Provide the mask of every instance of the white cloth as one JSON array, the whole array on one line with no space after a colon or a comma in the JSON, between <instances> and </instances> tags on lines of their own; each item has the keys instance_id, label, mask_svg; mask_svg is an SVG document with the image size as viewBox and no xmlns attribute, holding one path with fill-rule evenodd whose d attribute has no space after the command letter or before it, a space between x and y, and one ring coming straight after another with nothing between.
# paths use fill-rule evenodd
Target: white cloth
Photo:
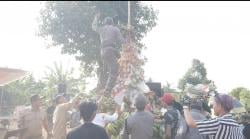
<instances>
[{"instance_id":1,"label":"white cloth","mask_svg":"<svg viewBox=\"0 0 250 139\"><path fill-rule=\"evenodd\" d=\"M105 126L107 123L116 121L118 117L118 115L119 114L115 113L112 115L111 115L104 113L100 113L96 114L96 115L93 121L91 122L102 127L106 127Z\"/></svg>"},{"instance_id":2,"label":"white cloth","mask_svg":"<svg viewBox=\"0 0 250 139\"><path fill-rule=\"evenodd\" d=\"M139 82L137 85L134 85L138 88L134 89L136 88L131 88L126 90L118 91L120 92L114 95L114 100L117 104L122 105L124 96L128 96L131 102L135 101L134 100L134 98L137 94L142 93L144 94L145 92L145 94L149 92L150 90L148 86L146 85L144 81Z\"/></svg>"},{"instance_id":3,"label":"white cloth","mask_svg":"<svg viewBox=\"0 0 250 139\"><path fill-rule=\"evenodd\" d=\"M167 109L165 108L161 108L161 110L160 110L162 115L164 115L167 111Z\"/></svg>"}]
</instances>

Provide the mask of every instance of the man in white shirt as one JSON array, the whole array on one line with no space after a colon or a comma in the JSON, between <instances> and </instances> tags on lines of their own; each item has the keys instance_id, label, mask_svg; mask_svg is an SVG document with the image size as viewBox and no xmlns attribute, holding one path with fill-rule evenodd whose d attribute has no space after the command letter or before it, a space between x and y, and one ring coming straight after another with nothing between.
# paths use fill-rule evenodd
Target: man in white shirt
<instances>
[{"instance_id":1,"label":"man in white shirt","mask_svg":"<svg viewBox=\"0 0 250 139\"><path fill-rule=\"evenodd\" d=\"M75 96L70 102L66 102L66 100L63 95L58 95L56 101L57 105L55 111L54 110L53 121L53 139L66 139L67 130L66 126L67 120L67 112L75 105L79 102L79 98L81 94L79 94Z\"/></svg>"}]
</instances>

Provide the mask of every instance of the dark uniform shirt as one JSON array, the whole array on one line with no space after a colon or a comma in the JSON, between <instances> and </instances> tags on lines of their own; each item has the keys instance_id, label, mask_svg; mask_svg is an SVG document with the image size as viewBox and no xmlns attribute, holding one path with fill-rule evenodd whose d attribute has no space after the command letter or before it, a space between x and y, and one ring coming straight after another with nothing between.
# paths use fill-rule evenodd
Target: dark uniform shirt
<instances>
[{"instance_id":1,"label":"dark uniform shirt","mask_svg":"<svg viewBox=\"0 0 250 139\"><path fill-rule=\"evenodd\" d=\"M245 125L245 126L243 130L243 134L246 139L250 139L250 124L249 124Z\"/></svg>"},{"instance_id":2,"label":"dark uniform shirt","mask_svg":"<svg viewBox=\"0 0 250 139\"><path fill-rule=\"evenodd\" d=\"M115 26L111 25L107 25L100 27L97 25L97 19L94 19L93 23L92 24L92 29L97 32L99 33L101 41L102 47L102 48L105 47L113 47L117 45L118 44L124 43L125 40L124 39L122 36L121 32L120 32L119 28L118 28Z\"/></svg>"},{"instance_id":3,"label":"dark uniform shirt","mask_svg":"<svg viewBox=\"0 0 250 139\"><path fill-rule=\"evenodd\" d=\"M76 128L70 132L68 133L67 138L68 139L109 139L109 138L104 128L101 127L92 123L87 123L83 124L83 125Z\"/></svg>"}]
</instances>

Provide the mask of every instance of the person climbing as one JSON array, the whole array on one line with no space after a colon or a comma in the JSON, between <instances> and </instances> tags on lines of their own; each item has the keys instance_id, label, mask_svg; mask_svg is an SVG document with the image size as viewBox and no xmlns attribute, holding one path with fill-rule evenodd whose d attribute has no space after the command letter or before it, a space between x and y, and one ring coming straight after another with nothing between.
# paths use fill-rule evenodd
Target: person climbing
<instances>
[{"instance_id":1,"label":"person climbing","mask_svg":"<svg viewBox=\"0 0 250 139\"><path fill-rule=\"evenodd\" d=\"M118 27L115 26L112 18L110 17L106 17L104 20L104 25L102 26L98 26L98 22L100 15L100 13L97 13L95 17L92 24L92 29L100 35L101 45L101 58L103 61L104 66L103 68L104 70L106 65L107 67L107 71L104 71L103 75L104 74L108 74L108 78L107 81L104 81L103 85L100 85L105 87L104 88L103 93L106 94L106 93L110 93L115 84L116 79L118 75L118 68L119 66L117 61L119 54L119 50L118 52L117 46L122 44L125 42L123 37Z\"/></svg>"}]
</instances>

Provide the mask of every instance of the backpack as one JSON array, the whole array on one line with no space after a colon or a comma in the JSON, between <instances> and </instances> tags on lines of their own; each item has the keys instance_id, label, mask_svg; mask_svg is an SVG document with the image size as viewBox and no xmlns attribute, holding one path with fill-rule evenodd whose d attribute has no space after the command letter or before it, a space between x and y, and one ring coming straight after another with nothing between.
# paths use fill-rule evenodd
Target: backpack
<instances>
[{"instance_id":1,"label":"backpack","mask_svg":"<svg viewBox=\"0 0 250 139\"><path fill-rule=\"evenodd\" d=\"M187 132L187 125L185 120L182 116L178 110L174 109L172 110L168 110L165 114L165 118L166 116L165 120L167 121L167 120L171 122L173 126L171 132L174 137L174 139L185 139L185 136Z\"/></svg>"}]
</instances>

